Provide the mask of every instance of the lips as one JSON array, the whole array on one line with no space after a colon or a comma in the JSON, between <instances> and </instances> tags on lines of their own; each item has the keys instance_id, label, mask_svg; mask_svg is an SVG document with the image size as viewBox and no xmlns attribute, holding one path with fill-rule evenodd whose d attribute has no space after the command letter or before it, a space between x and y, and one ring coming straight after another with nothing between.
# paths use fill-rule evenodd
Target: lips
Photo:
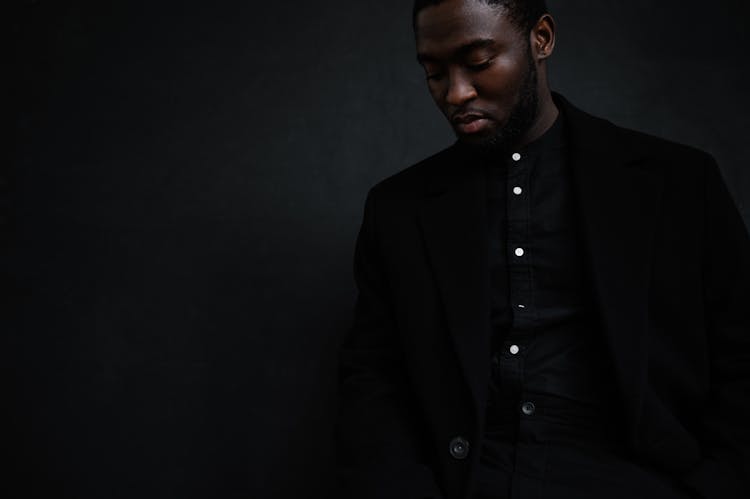
<instances>
[{"instance_id":1,"label":"lips","mask_svg":"<svg viewBox=\"0 0 750 499\"><path fill-rule=\"evenodd\" d=\"M454 126L461 134L472 134L480 132L484 130L488 127L490 120L484 115L476 113L466 113L455 115L452 120Z\"/></svg>"}]
</instances>

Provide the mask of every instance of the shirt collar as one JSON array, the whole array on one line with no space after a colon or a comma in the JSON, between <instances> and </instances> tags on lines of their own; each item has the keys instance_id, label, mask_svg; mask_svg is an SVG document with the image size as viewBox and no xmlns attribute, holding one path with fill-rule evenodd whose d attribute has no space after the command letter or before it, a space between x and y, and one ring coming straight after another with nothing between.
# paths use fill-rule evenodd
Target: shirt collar
<instances>
[{"instance_id":1,"label":"shirt collar","mask_svg":"<svg viewBox=\"0 0 750 499\"><path fill-rule=\"evenodd\" d=\"M565 144L564 121L561 111L551 126L539 137L533 141L521 147L513 149L508 153L511 159L517 154L523 157L536 157L545 152L563 147Z\"/></svg>"}]
</instances>

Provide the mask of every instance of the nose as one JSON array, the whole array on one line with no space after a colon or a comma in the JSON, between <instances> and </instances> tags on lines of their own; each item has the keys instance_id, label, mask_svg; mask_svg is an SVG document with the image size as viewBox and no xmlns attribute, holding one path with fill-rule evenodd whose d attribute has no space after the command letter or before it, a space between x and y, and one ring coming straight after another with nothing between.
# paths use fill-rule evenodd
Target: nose
<instances>
[{"instance_id":1,"label":"nose","mask_svg":"<svg viewBox=\"0 0 750 499\"><path fill-rule=\"evenodd\" d=\"M447 92L445 96L446 103L458 107L462 106L467 102L477 97L476 90L470 78L469 78L461 71L452 71L449 77Z\"/></svg>"}]
</instances>

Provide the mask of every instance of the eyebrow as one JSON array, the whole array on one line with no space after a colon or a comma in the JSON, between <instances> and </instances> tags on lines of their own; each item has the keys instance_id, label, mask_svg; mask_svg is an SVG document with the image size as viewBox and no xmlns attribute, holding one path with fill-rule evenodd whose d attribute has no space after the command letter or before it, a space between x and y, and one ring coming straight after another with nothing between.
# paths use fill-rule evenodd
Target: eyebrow
<instances>
[{"instance_id":1,"label":"eyebrow","mask_svg":"<svg viewBox=\"0 0 750 499\"><path fill-rule=\"evenodd\" d=\"M463 45L454 51L453 57L459 57L467 54L474 50L488 47L495 44L495 40L491 39L477 39ZM419 63L430 62L434 62L438 59L430 54L422 53L418 53L416 58Z\"/></svg>"}]
</instances>

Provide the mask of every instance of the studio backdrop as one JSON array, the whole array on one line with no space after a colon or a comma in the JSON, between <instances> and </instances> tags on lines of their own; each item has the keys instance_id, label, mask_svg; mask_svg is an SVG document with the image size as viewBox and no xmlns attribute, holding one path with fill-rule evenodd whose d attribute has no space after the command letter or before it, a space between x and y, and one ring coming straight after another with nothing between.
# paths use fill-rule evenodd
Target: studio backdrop
<instances>
[{"instance_id":1,"label":"studio backdrop","mask_svg":"<svg viewBox=\"0 0 750 499\"><path fill-rule=\"evenodd\" d=\"M2 280L4 287L1 362L6 465L3 498L327 498L333 478L333 433L336 404L336 350L349 324L355 293L351 270L354 243L368 187L453 142L451 130L431 101L414 53L410 1L365 2L348 0L255 2L12 0L3 18L12 42L12 63L5 77L11 83L12 147L2 169ZM613 1L549 0L559 34L550 66L552 86L581 108L623 125L705 149L717 158L746 219L750 214L750 172L747 168L750 76L746 63L746 22L750 10L746 1L648 0Z\"/></svg>"}]
</instances>

